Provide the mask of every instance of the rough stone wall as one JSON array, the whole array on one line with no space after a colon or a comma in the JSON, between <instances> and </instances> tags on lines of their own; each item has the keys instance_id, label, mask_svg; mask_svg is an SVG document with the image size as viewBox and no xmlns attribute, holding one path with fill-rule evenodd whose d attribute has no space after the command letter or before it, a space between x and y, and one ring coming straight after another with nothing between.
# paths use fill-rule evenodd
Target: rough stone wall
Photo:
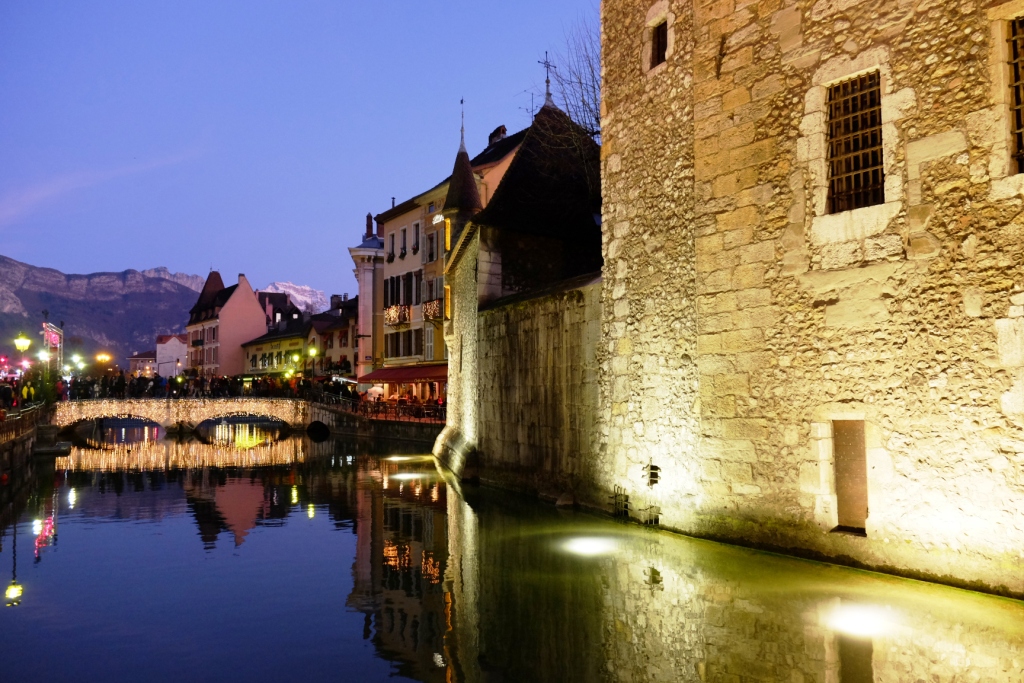
<instances>
[{"instance_id":1,"label":"rough stone wall","mask_svg":"<svg viewBox=\"0 0 1024 683\"><path fill-rule=\"evenodd\" d=\"M477 418L478 412L477 322L479 281L481 274L486 287L492 278L490 272L478 273L478 256L480 252L480 236L478 231L467 243L457 262L446 272L445 281L451 303L451 317L444 323L444 340L449 349L448 368L447 412L446 425L435 445L434 452L448 468L460 475L473 473L465 470L468 461L477 450ZM500 280L500 271L494 276Z\"/></svg>"},{"instance_id":2,"label":"rough stone wall","mask_svg":"<svg viewBox=\"0 0 1024 683\"><path fill-rule=\"evenodd\" d=\"M601 392L605 449L597 465L607 491L617 485L662 511L662 523L685 532L765 545L1024 595L1024 342L1024 179L1010 164L1006 19L1024 15L1024 3L863 0L713 0L709 2L606 0L602 6L604 73L604 296ZM885 204L832 215L827 214L826 86L870 70L881 74ZM837 525L832 420L865 420L869 511L865 538L829 533ZM664 16L670 23L667 63L648 71L642 62L645 31ZM648 458L663 468L662 483L648 487L642 469Z\"/></svg>"},{"instance_id":3,"label":"rough stone wall","mask_svg":"<svg viewBox=\"0 0 1024 683\"><path fill-rule=\"evenodd\" d=\"M598 406L596 349L600 336L601 283L597 282L575 289L542 296L482 311L478 316L479 442L482 453L480 475L483 480L553 496L576 490L583 477L589 477L589 469L597 449L597 418Z\"/></svg>"}]
</instances>

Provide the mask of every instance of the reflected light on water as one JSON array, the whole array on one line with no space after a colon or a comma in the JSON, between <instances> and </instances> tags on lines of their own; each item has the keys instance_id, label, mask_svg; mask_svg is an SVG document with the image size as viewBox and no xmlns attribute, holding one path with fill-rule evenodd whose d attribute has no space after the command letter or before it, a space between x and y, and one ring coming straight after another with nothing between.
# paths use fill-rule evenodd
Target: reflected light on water
<instances>
[{"instance_id":1,"label":"reflected light on water","mask_svg":"<svg viewBox=\"0 0 1024 683\"><path fill-rule=\"evenodd\" d=\"M391 478L399 480L411 480L429 478L435 474L432 472L419 472L417 473L398 473L389 475Z\"/></svg>"},{"instance_id":2,"label":"reflected light on water","mask_svg":"<svg viewBox=\"0 0 1024 683\"><path fill-rule=\"evenodd\" d=\"M307 515L309 519L313 519L315 516L315 507L313 504L309 504L307 510Z\"/></svg>"},{"instance_id":3,"label":"reflected light on water","mask_svg":"<svg viewBox=\"0 0 1024 683\"><path fill-rule=\"evenodd\" d=\"M566 551L580 556L591 557L610 554L617 549L618 543L613 539L602 537L576 537L565 542L562 547Z\"/></svg>"},{"instance_id":4,"label":"reflected light on water","mask_svg":"<svg viewBox=\"0 0 1024 683\"><path fill-rule=\"evenodd\" d=\"M299 500L298 490L296 486L292 486L291 491L291 504L294 505L298 504Z\"/></svg>"},{"instance_id":5,"label":"reflected light on water","mask_svg":"<svg viewBox=\"0 0 1024 683\"><path fill-rule=\"evenodd\" d=\"M830 627L839 632L847 635L865 638L883 635L891 629L893 622L891 611L876 606L862 605L843 605L833 610L828 617L827 622Z\"/></svg>"},{"instance_id":6,"label":"reflected light on water","mask_svg":"<svg viewBox=\"0 0 1024 683\"><path fill-rule=\"evenodd\" d=\"M77 495L75 489L71 488L68 494L68 503L70 509L74 509L77 499Z\"/></svg>"},{"instance_id":7,"label":"reflected light on water","mask_svg":"<svg viewBox=\"0 0 1024 683\"><path fill-rule=\"evenodd\" d=\"M42 532L43 528L43 523L41 519L37 519L33 521L32 532L34 535L38 535Z\"/></svg>"}]
</instances>

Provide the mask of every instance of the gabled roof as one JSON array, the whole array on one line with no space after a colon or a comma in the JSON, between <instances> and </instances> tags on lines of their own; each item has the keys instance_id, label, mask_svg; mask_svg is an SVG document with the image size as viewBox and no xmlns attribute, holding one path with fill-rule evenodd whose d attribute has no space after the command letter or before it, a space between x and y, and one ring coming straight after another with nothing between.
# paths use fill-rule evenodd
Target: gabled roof
<instances>
[{"instance_id":1,"label":"gabled roof","mask_svg":"<svg viewBox=\"0 0 1024 683\"><path fill-rule=\"evenodd\" d=\"M385 223L390 220L414 209L420 205L414 199L409 199L396 206L381 213L373 218L378 224Z\"/></svg>"},{"instance_id":2,"label":"gabled roof","mask_svg":"<svg viewBox=\"0 0 1024 683\"><path fill-rule=\"evenodd\" d=\"M496 163L515 150L515 149L523 140L526 136L529 128L526 128L512 135L498 140L491 144L471 160L471 164L474 169Z\"/></svg>"},{"instance_id":3,"label":"gabled roof","mask_svg":"<svg viewBox=\"0 0 1024 683\"><path fill-rule=\"evenodd\" d=\"M224 289L224 283L218 271L211 271L206 281L198 299L192 310L193 311L207 307L213 300L217 293Z\"/></svg>"},{"instance_id":4,"label":"gabled roof","mask_svg":"<svg viewBox=\"0 0 1024 683\"><path fill-rule=\"evenodd\" d=\"M598 229L595 217L601 213L601 198L599 163L600 148L589 134L553 105L546 105L538 111L517 152L487 206L472 219L474 224L559 238L577 236Z\"/></svg>"},{"instance_id":5,"label":"gabled roof","mask_svg":"<svg viewBox=\"0 0 1024 683\"><path fill-rule=\"evenodd\" d=\"M174 339L176 339L186 344L188 343L188 339L187 334L183 333L172 335L158 335L156 338L156 344L158 345L165 344L169 342Z\"/></svg>"}]
</instances>

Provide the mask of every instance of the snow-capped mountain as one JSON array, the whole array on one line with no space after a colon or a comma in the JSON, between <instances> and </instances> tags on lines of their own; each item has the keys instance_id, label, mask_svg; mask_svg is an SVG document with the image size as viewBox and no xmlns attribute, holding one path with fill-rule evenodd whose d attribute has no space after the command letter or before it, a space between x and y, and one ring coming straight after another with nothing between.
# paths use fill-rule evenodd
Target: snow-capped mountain
<instances>
[{"instance_id":1,"label":"snow-capped mountain","mask_svg":"<svg viewBox=\"0 0 1024 683\"><path fill-rule=\"evenodd\" d=\"M308 286L298 285L288 282L273 282L261 291L286 293L294 305L305 312L316 313L329 309L329 301L324 291L314 289Z\"/></svg>"}]
</instances>

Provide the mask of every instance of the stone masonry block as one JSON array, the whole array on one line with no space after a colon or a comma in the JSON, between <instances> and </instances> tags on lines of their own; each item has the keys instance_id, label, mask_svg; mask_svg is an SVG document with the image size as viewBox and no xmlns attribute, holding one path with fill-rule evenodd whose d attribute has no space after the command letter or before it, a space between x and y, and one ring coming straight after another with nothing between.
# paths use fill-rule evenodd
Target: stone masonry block
<instances>
[{"instance_id":1,"label":"stone masonry block","mask_svg":"<svg viewBox=\"0 0 1024 683\"><path fill-rule=\"evenodd\" d=\"M746 373L722 373L714 376L714 388L716 392L723 394L731 394L745 396L749 395L749 375Z\"/></svg>"},{"instance_id":2,"label":"stone masonry block","mask_svg":"<svg viewBox=\"0 0 1024 683\"><path fill-rule=\"evenodd\" d=\"M756 263L736 267L733 272L732 283L732 288L739 290L759 287L763 284L766 267L762 264Z\"/></svg>"},{"instance_id":3,"label":"stone masonry block","mask_svg":"<svg viewBox=\"0 0 1024 683\"><path fill-rule=\"evenodd\" d=\"M760 224L760 212L755 206L750 206L717 215L717 223L719 231L731 231L736 229L753 227Z\"/></svg>"},{"instance_id":4,"label":"stone masonry block","mask_svg":"<svg viewBox=\"0 0 1024 683\"><path fill-rule=\"evenodd\" d=\"M753 351L761 348L763 341L763 335L760 329L746 329L726 332L722 333L722 351L728 353L737 353L747 351Z\"/></svg>"},{"instance_id":5,"label":"stone masonry block","mask_svg":"<svg viewBox=\"0 0 1024 683\"><path fill-rule=\"evenodd\" d=\"M767 439L768 431L767 420L762 419L740 418L721 420L722 436L727 439L744 439L756 441Z\"/></svg>"},{"instance_id":6,"label":"stone masonry block","mask_svg":"<svg viewBox=\"0 0 1024 683\"><path fill-rule=\"evenodd\" d=\"M760 242L747 245L740 248L739 260L745 264L760 262L770 262L775 260L775 242L770 240Z\"/></svg>"}]
</instances>

